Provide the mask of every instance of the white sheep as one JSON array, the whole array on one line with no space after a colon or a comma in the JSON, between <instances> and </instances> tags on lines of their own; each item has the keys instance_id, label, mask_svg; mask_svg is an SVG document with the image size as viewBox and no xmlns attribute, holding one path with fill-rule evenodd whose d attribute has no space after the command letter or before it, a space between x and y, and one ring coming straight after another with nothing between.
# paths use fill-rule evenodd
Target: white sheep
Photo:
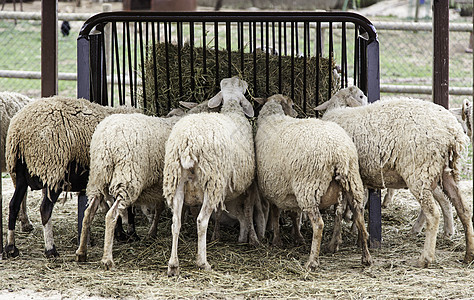
<instances>
[{"instance_id":1,"label":"white sheep","mask_svg":"<svg viewBox=\"0 0 474 300\"><path fill-rule=\"evenodd\" d=\"M11 118L22 108L33 100L30 98L22 94L13 92L0 92L0 102L1 124L1 135L0 160L0 164L1 172L6 172L5 155L5 145L7 133ZM29 219L27 212L26 199L26 192L23 200L18 217L21 223L21 228L23 232L29 232L33 230L33 225ZM16 181L14 177L11 177L14 185L16 185Z\"/></svg>"},{"instance_id":2,"label":"white sheep","mask_svg":"<svg viewBox=\"0 0 474 300\"><path fill-rule=\"evenodd\" d=\"M116 113L124 113L137 112L138 109L127 107L105 107L87 100L56 96L36 100L23 107L11 120L6 139L6 168L16 180L15 192L10 202L7 242L5 249L7 256L17 256L19 252L15 244L14 235L15 223L20 205L28 186L33 190L46 189L40 209L44 232L45 246L45 253L47 257L57 257L58 253L54 244L51 217L53 207L62 191L78 192L85 189L88 176L90 140L97 124L108 115Z\"/></svg>"},{"instance_id":3,"label":"white sheep","mask_svg":"<svg viewBox=\"0 0 474 300\"><path fill-rule=\"evenodd\" d=\"M166 145L163 184L163 192L168 204L172 208L173 215L171 256L168 265L168 276L179 274L179 263L177 251L178 239L181 223L181 213L183 204L192 205L201 205L201 209L197 219L198 247L196 265L207 270L212 269L206 258L206 239L208 222L212 212L220 206L225 207L225 201L233 199L244 193L251 184L254 178L255 167L254 148L252 128L245 116L253 116L253 109L248 100L244 97L247 87L246 82L234 77L223 79L221 83L221 91L215 96L209 100L209 107L215 107L222 104L220 113L204 113L184 116L173 128Z\"/></svg>"},{"instance_id":4,"label":"white sheep","mask_svg":"<svg viewBox=\"0 0 474 300\"><path fill-rule=\"evenodd\" d=\"M165 148L165 144L173 126L183 115L184 110L179 108L170 112L167 118L154 117L141 114L115 115L108 116L98 124L90 142L90 174L87 186L88 206L84 214L83 225L79 247L76 252L76 260L81 261L86 261L87 241L87 235L94 216L99 204L108 199L112 198L112 204L106 215L106 225L102 263L107 270L114 266L112 251L113 245L113 234L118 216L123 214L125 209L134 205L139 205L154 208L154 215L148 235L152 238L156 236L158 218L165 205L162 190L162 178ZM206 102L192 108L188 113L197 113L210 110Z\"/></svg>"},{"instance_id":5,"label":"white sheep","mask_svg":"<svg viewBox=\"0 0 474 300\"><path fill-rule=\"evenodd\" d=\"M373 262L367 246L368 234L364 224L363 212L364 194L364 188L359 173L357 150L351 139L340 126L332 122L327 122L316 119L298 119L285 115L284 107L292 107L287 97L276 95L267 99L258 116L255 142L258 183L263 195L272 204L280 209L306 212L312 224L313 236L310 255L306 267L312 270L318 267L321 238L324 224L319 210L329 206L339 204L339 195L342 190L352 205L362 247L362 264L369 265ZM279 230L278 217L278 212L272 214L274 235Z\"/></svg>"},{"instance_id":6,"label":"white sheep","mask_svg":"<svg viewBox=\"0 0 474 300\"><path fill-rule=\"evenodd\" d=\"M367 187L376 189L387 188L408 188L419 202L426 217L426 235L424 248L419 260L419 265L427 267L435 258L435 246L440 216L439 209L433 200L433 191L439 184L454 206L464 226L466 243L466 252L464 261L468 263L474 259L474 235L472 223L470 217L472 213L459 191L458 183L459 179L460 157L466 145L467 138L457 120L449 111L438 105L426 101L414 99L395 99L375 102L366 106L352 108L348 107L335 108L326 110L322 120L334 121L344 128L352 138L358 150L361 177ZM329 104L318 106L316 109L325 109Z\"/></svg>"}]
</instances>

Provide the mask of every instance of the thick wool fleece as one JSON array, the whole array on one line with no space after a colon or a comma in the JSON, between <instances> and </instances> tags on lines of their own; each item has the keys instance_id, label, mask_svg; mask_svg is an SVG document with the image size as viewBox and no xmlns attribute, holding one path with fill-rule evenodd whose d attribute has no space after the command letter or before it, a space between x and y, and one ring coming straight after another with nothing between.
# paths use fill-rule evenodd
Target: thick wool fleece
<instances>
[{"instance_id":1,"label":"thick wool fleece","mask_svg":"<svg viewBox=\"0 0 474 300\"><path fill-rule=\"evenodd\" d=\"M27 105L12 118L6 139L6 155L7 171L15 174L15 165L18 158L26 163L30 175L39 177L40 181L56 191L67 183L67 169L69 164L74 161L80 166L89 168L89 149L91 138L97 124L107 116L116 113L125 113L138 112L138 109L126 107L105 107L87 100L56 96L49 98L39 99Z\"/></svg>"},{"instance_id":2,"label":"thick wool fleece","mask_svg":"<svg viewBox=\"0 0 474 300\"><path fill-rule=\"evenodd\" d=\"M351 139L341 127L332 122L327 122L316 119L297 119L284 115L281 105L270 100L264 106L260 112L257 123L257 132L255 141L258 181L262 192L265 197L282 209L301 209L306 210L319 206L321 198L327 190L332 180L336 176L344 189L353 193L355 200L361 203L363 198L363 186L358 171L357 151Z\"/></svg>"},{"instance_id":3,"label":"thick wool fleece","mask_svg":"<svg viewBox=\"0 0 474 300\"><path fill-rule=\"evenodd\" d=\"M22 108L33 100L21 94L12 92L0 92L0 103L1 125L1 135L0 144L1 142L0 151L0 167L2 172L6 172L5 155L5 150L6 138L11 118Z\"/></svg>"},{"instance_id":4,"label":"thick wool fleece","mask_svg":"<svg viewBox=\"0 0 474 300\"><path fill-rule=\"evenodd\" d=\"M395 99L376 102L363 107L333 109L326 112L322 119L336 122L347 131L352 138L358 150L361 178L367 186L373 188L409 188L418 199L423 189L435 186L440 181L442 172L447 163L457 180L459 176L460 164L459 158L466 146L468 140L456 118L447 110L440 106L427 101L415 99Z\"/></svg>"},{"instance_id":5,"label":"thick wool fleece","mask_svg":"<svg viewBox=\"0 0 474 300\"><path fill-rule=\"evenodd\" d=\"M255 166L254 147L251 126L237 101L229 101L224 103L220 113L203 113L186 116L176 123L166 144L163 184L163 193L170 207L178 185L184 172L193 172L192 184L199 189L205 187L212 202L211 206L214 210L218 205L222 205L225 199L232 199L244 192L251 183L254 177ZM190 197L186 197L186 201L190 201Z\"/></svg>"}]
</instances>

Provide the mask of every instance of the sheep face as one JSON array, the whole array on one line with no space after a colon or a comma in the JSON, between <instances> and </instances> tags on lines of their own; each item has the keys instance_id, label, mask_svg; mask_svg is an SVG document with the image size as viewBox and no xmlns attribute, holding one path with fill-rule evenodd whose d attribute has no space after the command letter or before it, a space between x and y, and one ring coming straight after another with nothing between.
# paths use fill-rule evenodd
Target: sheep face
<instances>
[{"instance_id":1,"label":"sheep face","mask_svg":"<svg viewBox=\"0 0 474 300\"><path fill-rule=\"evenodd\" d=\"M208 105L210 108L214 108L218 107L221 103L225 103L231 100L235 101L238 100L242 108L244 113L249 117L253 117L254 113L253 108L250 102L246 99L244 95L248 87L247 83L237 77L230 78L226 78L221 80L221 91L209 100Z\"/></svg>"},{"instance_id":2,"label":"sheep face","mask_svg":"<svg viewBox=\"0 0 474 300\"><path fill-rule=\"evenodd\" d=\"M266 102L270 101L274 101L280 104L285 114L292 117L296 117L297 116L297 112L293 109L294 104L292 99L286 96L280 94L276 94L267 98Z\"/></svg>"},{"instance_id":3,"label":"sheep face","mask_svg":"<svg viewBox=\"0 0 474 300\"><path fill-rule=\"evenodd\" d=\"M331 99L318 106L314 109L318 111L325 110L337 107L355 107L367 105L368 103L367 97L364 94L358 87L354 86L350 86L350 87L339 90L336 94L331 97Z\"/></svg>"},{"instance_id":4,"label":"sheep face","mask_svg":"<svg viewBox=\"0 0 474 300\"><path fill-rule=\"evenodd\" d=\"M471 139L472 141L472 124L473 118L472 107L472 103L468 101L470 100L465 99L463 100L462 113L462 120L465 121L467 129L467 134Z\"/></svg>"}]
</instances>

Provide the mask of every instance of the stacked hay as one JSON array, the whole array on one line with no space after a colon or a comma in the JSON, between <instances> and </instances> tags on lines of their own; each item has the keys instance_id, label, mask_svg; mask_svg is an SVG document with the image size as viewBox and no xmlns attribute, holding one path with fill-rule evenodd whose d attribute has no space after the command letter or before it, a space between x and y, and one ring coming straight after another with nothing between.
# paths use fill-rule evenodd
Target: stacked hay
<instances>
[{"instance_id":1,"label":"stacked hay","mask_svg":"<svg viewBox=\"0 0 474 300\"><path fill-rule=\"evenodd\" d=\"M177 45L160 43L155 46L155 53L149 48L145 67L145 92L146 98L142 97L142 106L148 114L157 115L164 115L172 108L178 107L178 101L191 101L199 103L212 97L218 90L218 83L216 86L216 51L211 48L206 48L204 65L203 47L191 47L187 43L178 51ZM231 72L232 76L238 75L250 84L248 90L251 97L263 97L278 93L292 96L291 81L291 67L294 63L294 102L301 116L315 116L311 108L328 100L329 76L330 69L332 75L331 96L339 89L340 83L339 76L334 76L336 67L334 61L330 64L328 58L319 58L319 100L316 100L316 73L317 57L311 57L303 58L269 54L267 62L267 53L258 50L254 53L235 51L231 51ZM218 81L229 76L228 52L220 49L217 53L218 67ZM303 111L304 95L304 69L306 65L306 112ZM194 75L191 72L191 52L192 50ZM281 92L279 88L280 66L281 64ZM268 94L267 91L267 68L269 73ZM256 75L254 80L254 71Z\"/></svg>"}]
</instances>

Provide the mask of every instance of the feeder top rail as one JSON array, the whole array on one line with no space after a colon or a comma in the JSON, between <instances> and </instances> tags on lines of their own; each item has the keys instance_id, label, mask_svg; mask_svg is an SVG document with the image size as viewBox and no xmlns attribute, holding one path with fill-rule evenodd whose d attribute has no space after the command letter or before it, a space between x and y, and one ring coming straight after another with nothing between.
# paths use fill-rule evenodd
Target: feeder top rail
<instances>
[{"instance_id":1,"label":"feeder top rail","mask_svg":"<svg viewBox=\"0 0 474 300\"><path fill-rule=\"evenodd\" d=\"M97 14L88 19L82 26L78 39L87 38L91 33L95 26L110 22L344 22L356 24L367 33L369 43L377 39L377 34L374 25L366 18L359 14L351 12L319 12L297 11L273 12L275 11L257 12L238 11L226 12L204 11L194 12L158 12L140 11L136 12L121 11L117 12L105 12Z\"/></svg>"}]
</instances>

